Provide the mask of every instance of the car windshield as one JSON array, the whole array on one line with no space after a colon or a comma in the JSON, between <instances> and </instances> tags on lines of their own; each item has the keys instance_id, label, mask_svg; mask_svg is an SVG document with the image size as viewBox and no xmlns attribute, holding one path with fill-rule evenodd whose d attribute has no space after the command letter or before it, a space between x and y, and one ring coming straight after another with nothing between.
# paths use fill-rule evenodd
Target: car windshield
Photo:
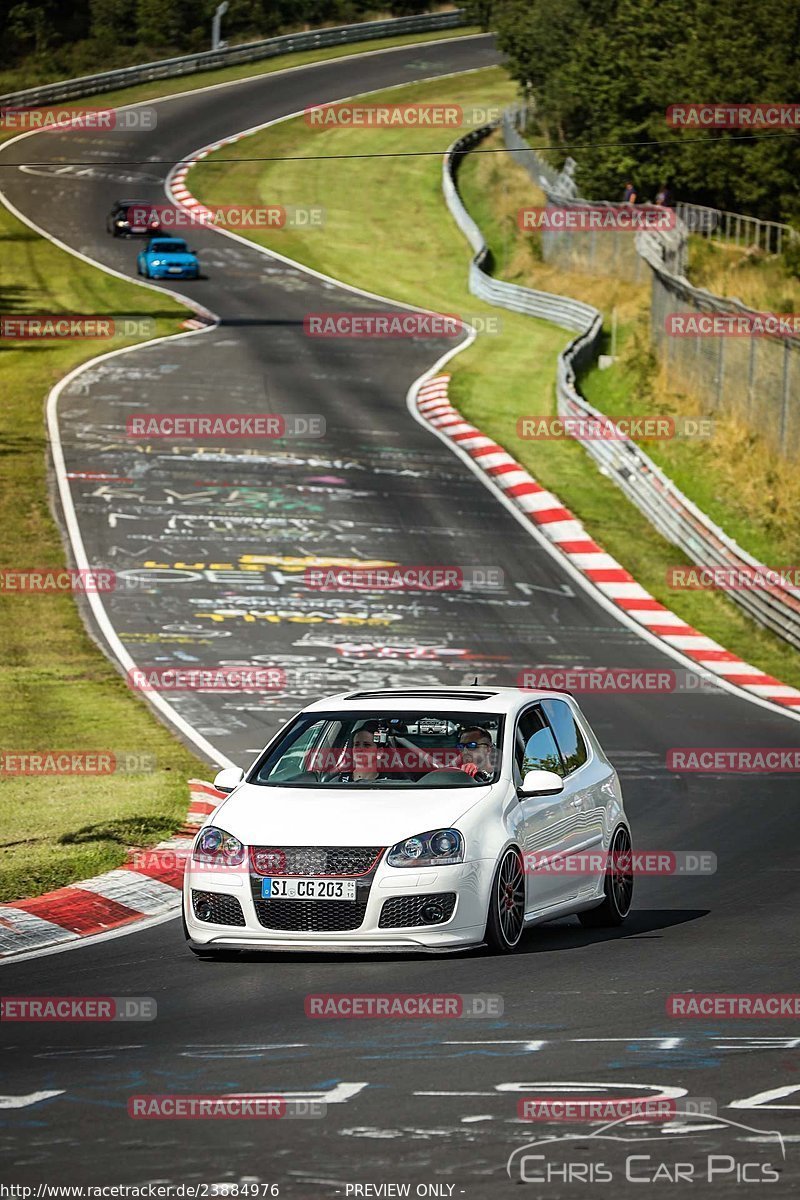
<instances>
[{"instance_id":1,"label":"car windshield","mask_svg":"<svg viewBox=\"0 0 800 1200\"><path fill-rule=\"evenodd\" d=\"M250 783L269 786L332 787L347 786L384 789L417 787L434 788L474 787L494 782L498 778L502 747L503 718L498 714L426 711L392 713L361 711L305 713L298 717L276 746L262 756L249 778Z\"/></svg>"},{"instance_id":2,"label":"car windshield","mask_svg":"<svg viewBox=\"0 0 800 1200\"><path fill-rule=\"evenodd\" d=\"M160 239L151 242L149 248L151 250L161 252L169 251L172 252L187 252L187 243L179 239Z\"/></svg>"}]
</instances>

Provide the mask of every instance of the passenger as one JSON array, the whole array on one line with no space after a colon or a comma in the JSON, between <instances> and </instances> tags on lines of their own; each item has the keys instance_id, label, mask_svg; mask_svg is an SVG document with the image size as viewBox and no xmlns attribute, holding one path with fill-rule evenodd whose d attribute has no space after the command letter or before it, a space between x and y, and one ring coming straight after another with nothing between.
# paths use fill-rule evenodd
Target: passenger
<instances>
[{"instance_id":1,"label":"passenger","mask_svg":"<svg viewBox=\"0 0 800 1200\"><path fill-rule=\"evenodd\" d=\"M494 777L495 749L490 732L482 727L472 727L462 731L456 746L461 753L462 762L455 767L464 771L479 783L487 783L492 781Z\"/></svg>"}]
</instances>

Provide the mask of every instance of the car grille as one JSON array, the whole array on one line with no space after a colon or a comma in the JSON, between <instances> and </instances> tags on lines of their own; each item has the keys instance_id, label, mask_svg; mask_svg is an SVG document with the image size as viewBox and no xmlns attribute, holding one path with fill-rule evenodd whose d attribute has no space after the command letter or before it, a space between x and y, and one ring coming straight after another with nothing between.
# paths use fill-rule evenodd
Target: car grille
<instances>
[{"instance_id":1,"label":"car grille","mask_svg":"<svg viewBox=\"0 0 800 1200\"><path fill-rule=\"evenodd\" d=\"M233 896L220 893L192 890L192 904L195 917L205 923L234 926L245 926L246 922L239 899ZM205 916L201 916L198 907L199 902L203 910L207 904L209 908Z\"/></svg>"},{"instance_id":2,"label":"car grille","mask_svg":"<svg viewBox=\"0 0 800 1200\"><path fill-rule=\"evenodd\" d=\"M253 902L259 923L266 928L290 932L336 932L358 929L363 923L375 870L383 851L383 847L276 847L256 846L251 848L251 886ZM262 877L267 876L321 876L356 877L356 901L261 899Z\"/></svg>"},{"instance_id":3,"label":"car grille","mask_svg":"<svg viewBox=\"0 0 800 1200\"><path fill-rule=\"evenodd\" d=\"M254 846L251 850L251 861L254 871L260 875L333 876L361 876L367 874L375 865L383 851L383 847L276 847Z\"/></svg>"},{"instance_id":4,"label":"car grille","mask_svg":"<svg viewBox=\"0 0 800 1200\"><path fill-rule=\"evenodd\" d=\"M268 900L270 901L255 900L256 913L261 926L275 930L301 932L332 932L358 929L363 922L370 889L363 889L367 895L354 902L338 901Z\"/></svg>"},{"instance_id":5,"label":"car grille","mask_svg":"<svg viewBox=\"0 0 800 1200\"><path fill-rule=\"evenodd\" d=\"M449 920L455 908L456 893L428 894L393 897L384 902L379 919L379 928L392 928L434 925ZM441 915L435 920L425 919L422 913L427 904L435 904L441 911Z\"/></svg>"}]
</instances>

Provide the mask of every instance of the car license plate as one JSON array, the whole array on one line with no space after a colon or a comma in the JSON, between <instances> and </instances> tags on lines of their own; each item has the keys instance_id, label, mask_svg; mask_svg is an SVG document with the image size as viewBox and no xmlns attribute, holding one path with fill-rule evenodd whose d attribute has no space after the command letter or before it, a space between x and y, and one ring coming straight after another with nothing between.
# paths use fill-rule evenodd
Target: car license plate
<instances>
[{"instance_id":1,"label":"car license plate","mask_svg":"<svg viewBox=\"0 0 800 1200\"><path fill-rule=\"evenodd\" d=\"M181 273L182 269L180 266L170 266L167 270L171 273Z\"/></svg>"},{"instance_id":2,"label":"car license plate","mask_svg":"<svg viewBox=\"0 0 800 1200\"><path fill-rule=\"evenodd\" d=\"M356 882L352 880L338 880L319 878L263 878L262 883L262 899L333 900L356 901Z\"/></svg>"},{"instance_id":3,"label":"car license plate","mask_svg":"<svg viewBox=\"0 0 800 1200\"><path fill-rule=\"evenodd\" d=\"M140 225L132 225L131 228L131 232L136 233L146 233L148 229L144 226Z\"/></svg>"}]
</instances>

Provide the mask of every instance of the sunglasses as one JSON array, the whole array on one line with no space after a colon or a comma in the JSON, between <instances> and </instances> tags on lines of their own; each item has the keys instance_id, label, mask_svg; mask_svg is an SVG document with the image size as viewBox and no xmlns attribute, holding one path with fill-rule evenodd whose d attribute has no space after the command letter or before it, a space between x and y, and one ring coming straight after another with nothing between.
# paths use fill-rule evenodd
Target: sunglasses
<instances>
[{"instance_id":1,"label":"sunglasses","mask_svg":"<svg viewBox=\"0 0 800 1200\"><path fill-rule=\"evenodd\" d=\"M476 741L464 742L458 741L455 748L473 750L480 746L489 746L493 743L482 741L480 742Z\"/></svg>"}]
</instances>

